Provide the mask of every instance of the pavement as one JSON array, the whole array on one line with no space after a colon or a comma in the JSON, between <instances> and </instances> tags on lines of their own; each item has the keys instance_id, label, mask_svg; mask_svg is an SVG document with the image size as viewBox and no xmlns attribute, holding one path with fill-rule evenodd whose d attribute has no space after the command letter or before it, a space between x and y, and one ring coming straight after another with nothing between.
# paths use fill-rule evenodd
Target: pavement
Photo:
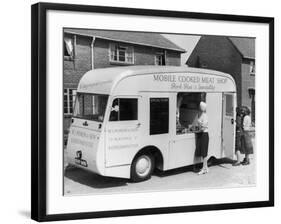
<instances>
[{"instance_id":1,"label":"pavement","mask_svg":"<svg viewBox=\"0 0 281 224\"><path fill-rule=\"evenodd\" d=\"M83 195L96 194L119 193L128 193L150 191L184 190L193 189L227 188L251 186L255 186L256 182L256 169L255 158L253 155L250 160L250 165L244 166L238 166L236 167L232 166L233 161L226 159L222 159L218 160L210 166L210 172L203 175L198 175L195 171L196 166L189 166L168 171L155 171L150 180L138 183L133 183L126 179L103 177L76 167L67 167L64 179L64 195Z\"/></svg>"}]
</instances>

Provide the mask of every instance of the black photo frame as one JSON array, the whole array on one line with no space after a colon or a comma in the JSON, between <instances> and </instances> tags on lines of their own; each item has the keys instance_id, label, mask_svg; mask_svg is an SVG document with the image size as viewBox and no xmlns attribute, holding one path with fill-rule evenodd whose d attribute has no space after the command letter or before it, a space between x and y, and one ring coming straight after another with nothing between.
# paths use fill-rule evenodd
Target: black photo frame
<instances>
[{"instance_id":1,"label":"black photo frame","mask_svg":"<svg viewBox=\"0 0 281 224\"><path fill-rule=\"evenodd\" d=\"M143 9L110 7L66 4L44 3L38 3L32 6L31 23L32 27L31 34L32 38L31 42L32 76L31 90L32 100L31 117L32 137L31 174L32 178L31 187L32 196L31 205L31 218L38 221L45 221L64 220L94 218L124 216L156 214L214 210L245 208L263 207L274 206L274 18L233 15L187 12L181 11L170 11ZM143 16L192 19L234 22L247 22L261 24L267 24L269 27L269 93L269 119L268 123L269 127L269 165L268 200L261 201L234 203L213 204L186 206L165 207L151 208L143 208L122 210L99 211L56 214L47 214L47 177L46 160L47 146L47 127L48 123L47 116L47 76L46 72L47 68L47 57L46 53L47 43L47 14L48 10L87 13L120 14L134 16Z\"/></svg>"}]
</instances>

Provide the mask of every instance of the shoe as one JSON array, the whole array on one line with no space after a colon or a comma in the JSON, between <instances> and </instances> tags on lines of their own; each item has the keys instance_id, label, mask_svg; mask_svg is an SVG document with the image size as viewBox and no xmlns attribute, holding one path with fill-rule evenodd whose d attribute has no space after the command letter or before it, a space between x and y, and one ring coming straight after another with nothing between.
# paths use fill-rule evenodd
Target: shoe
<instances>
[{"instance_id":1,"label":"shoe","mask_svg":"<svg viewBox=\"0 0 281 224\"><path fill-rule=\"evenodd\" d=\"M250 161L246 159L244 160L242 160L244 161L240 163L243 165L249 165L250 163Z\"/></svg>"},{"instance_id":2,"label":"shoe","mask_svg":"<svg viewBox=\"0 0 281 224\"><path fill-rule=\"evenodd\" d=\"M208 173L209 171L209 169L207 168L203 169L201 169L199 173L198 171L198 175L202 175Z\"/></svg>"},{"instance_id":3,"label":"shoe","mask_svg":"<svg viewBox=\"0 0 281 224\"><path fill-rule=\"evenodd\" d=\"M237 161L236 162L231 165L233 166L239 166L243 163Z\"/></svg>"}]
</instances>

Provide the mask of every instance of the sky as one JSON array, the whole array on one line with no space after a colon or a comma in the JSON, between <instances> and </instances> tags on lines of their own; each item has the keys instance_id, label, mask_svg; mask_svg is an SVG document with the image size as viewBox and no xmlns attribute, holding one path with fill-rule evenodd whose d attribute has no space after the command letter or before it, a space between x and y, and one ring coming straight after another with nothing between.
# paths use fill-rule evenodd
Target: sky
<instances>
[{"instance_id":1,"label":"sky","mask_svg":"<svg viewBox=\"0 0 281 224\"><path fill-rule=\"evenodd\" d=\"M181 35L169 34L163 34L163 36L167 38L178 46L186 50L186 53L181 54L181 65L185 65L186 62L200 38L200 36L190 35L185 35L179 34Z\"/></svg>"}]
</instances>

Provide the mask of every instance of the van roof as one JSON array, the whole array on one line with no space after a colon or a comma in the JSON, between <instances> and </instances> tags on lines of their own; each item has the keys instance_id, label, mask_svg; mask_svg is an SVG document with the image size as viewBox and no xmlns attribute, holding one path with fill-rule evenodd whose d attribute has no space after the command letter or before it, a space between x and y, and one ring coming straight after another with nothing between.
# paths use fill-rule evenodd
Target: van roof
<instances>
[{"instance_id":1,"label":"van roof","mask_svg":"<svg viewBox=\"0 0 281 224\"><path fill-rule=\"evenodd\" d=\"M190 73L214 75L227 78L231 80L235 85L235 82L232 76L226 73L221 72L213 70L196 68L189 67L183 66L153 66L141 65L139 66L122 66L107 68L103 68L91 70L85 73L85 74L81 79L78 86L78 91L83 92L92 92L88 90L95 88L94 89L99 93L102 87L102 92L109 94L114 85L123 79L131 76L149 74L174 73L172 74L181 73Z\"/></svg>"}]
</instances>

